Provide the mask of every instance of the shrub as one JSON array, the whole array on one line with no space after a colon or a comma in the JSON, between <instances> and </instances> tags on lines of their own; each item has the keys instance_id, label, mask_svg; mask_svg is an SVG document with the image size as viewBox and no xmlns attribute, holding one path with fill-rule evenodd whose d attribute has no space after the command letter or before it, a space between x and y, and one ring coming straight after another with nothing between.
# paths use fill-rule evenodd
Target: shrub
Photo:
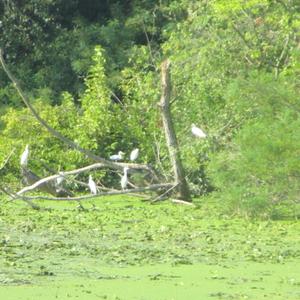
<instances>
[{"instance_id":1,"label":"shrub","mask_svg":"<svg viewBox=\"0 0 300 300\"><path fill-rule=\"evenodd\" d=\"M290 85L284 85L281 81L267 81L265 76L261 81L256 79L248 84L248 93L247 102L251 101L251 105L255 114L242 127L223 151L212 154L208 170L210 178L219 191L220 201L225 201L227 208L233 209L237 212L252 215L272 212L274 205L284 201L291 202L299 202L300 178L300 122L299 113L300 105L293 106L297 98L297 93L294 87Z\"/></svg>"}]
</instances>

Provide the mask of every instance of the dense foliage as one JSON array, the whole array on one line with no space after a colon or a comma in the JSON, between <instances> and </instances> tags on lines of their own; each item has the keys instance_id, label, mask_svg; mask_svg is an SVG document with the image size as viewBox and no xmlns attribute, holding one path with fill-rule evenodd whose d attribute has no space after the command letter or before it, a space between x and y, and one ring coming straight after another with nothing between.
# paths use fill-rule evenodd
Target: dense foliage
<instances>
[{"instance_id":1,"label":"dense foliage","mask_svg":"<svg viewBox=\"0 0 300 300\"><path fill-rule=\"evenodd\" d=\"M12 70L20 80L38 111L52 126L81 145L105 157L121 149L128 154L135 146L141 149L140 161L150 163L168 178L172 178L157 104L160 94L159 67L162 60L167 57L171 60L173 90L172 111L189 183L196 194L212 193L231 210L248 214L271 213L277 203L299 202L300 178L299 111L300 29L300 5L298 0L204 1L171 0L167 1L111 1L102 6L102 1L48 1L43 4L35 0L22 1L4 1L0 9L0 45L5 48L6 58ZM55 170L74 168L87 163L86 158L62 144L43 130L23 106L4 72L0 71L1 134L0 145L0 165L14 147L15 153L7 166L0 171L2 179L11 182L18 178L18 158L25 144L30 143L35 159L30 160L31 167L42 174L41 159ZM195 123L208 133L208 139L199 141L190 136L190 123Z\"/></svg>"}]
</instances>

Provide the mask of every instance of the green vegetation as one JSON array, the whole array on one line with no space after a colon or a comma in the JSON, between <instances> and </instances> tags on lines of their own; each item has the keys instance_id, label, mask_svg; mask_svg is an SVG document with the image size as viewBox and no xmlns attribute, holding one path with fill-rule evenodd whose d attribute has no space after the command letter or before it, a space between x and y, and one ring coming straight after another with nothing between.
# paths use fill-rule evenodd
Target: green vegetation
<instances>
[{"instance_id":1,"label":"green vegetation","mask_svg":"<svg viewBox=\"0 0 300 300\"><path fill-rule=\"evenodd\" d=\"M49 1L41 6L36 0L28 0L21 4L15 1L1 3L1 44L12 69L22 81L40 114L55 128L84 147L93 150L103 157L107 157L119 149L129 151L136 146L141 148L141 159L161 170L168 176L172 176L169 165L156 104L160 92L159 87L158 67L164 57L169 57L173 66L172 74L174 91L173 113L185 167L189 176L189 182L196 194L205 194L215 189L215 196L225 202L230 210L248 215L272 213L275 205L283 201L292 203L299 202L299 102L297 98L299 91L299 5L297 1L230 1L190 1L178 0L159 5L154 1L129 1L121 5L117 0L102 6L94 1L84 4L78 1ZM19 180L18 163L18 154L27 142L32 146L34 157L30 167L40 174L42 170L38 160L42 160L55 170L76 168L87 163L86 158L62 144L44 131L22 106L11 84L2 71L3 83L0 90L0 100L2 104L0 157L3 161L11 150L16 147L16 153L1 174L2 180L12 184ZM208 132L209 139L203 143L192 142L186 133L192 121L197 123ZM16 31L22 32L20 39L13 38Z\"/></svg>"},{"instance_id":2,"label":"green vegetation","mask_svg":"<svg viewBox=\"0 0 300 300\"><path fill-rule=\"evenodd\" d=\"M161 92L160 67L165 58L170 60L172 85L171 108L182 161L193 196L193 205L173 205L168 201L146 202L136 197L101 197L82 202L85 209L76 208L77 202L37 201L42 209L34 210L23 202L7 198L7 190L17 192L23 185L20 169L20 156L26 144L30 145L29 170L42 177L83 167L93 163L88 157L57 139L42 127L24 105L5 72L0 68L0 297L5 300L68 299L147 299L151 300L220 299L253 299L291 300L300 299L300 242L299 238L300 194L300 4L299 0L122 0L101 1L97 0L2 0L0 4L0 47L4 52L5 63L16 77L38 114L53 128L82 147L105 159L121 150L126 153L126 162L134 147L140 150L137 163L150 165L158 175L159 181L172 183L174 179L158 104ZM113 170L100 169L67 177L62 184L76 196L87 194L88 175L92 175L101 190L120 189L120 172ZM154 183L142 172L129 173L129 178L137 187ZM193 122L207 134L207 139L197 139L189 132Z\"/></svg>"},{"instance_id":3,"label":"green vegetation","mask_svg":"<svg viewBox=\"0 0 300 300\"><path fill-rule=\"evenodd\" d=\"M278 221L250 221L218 214L219 209L213 201L194 199L198 209L185 206L176 206L165 202L155 205L150 205L133 198L99 198L85 204L87 211L78 211L74 204L52 203L52 211L35 211L23 203L8 203L2 199L0 209L0 283L0 294L8 300L27 299L64 299L75 298L98 299L195 299L201 296L201 299L296 299L300 297L299 265L300 248L299 233L299 222L294 220ZM43 206L50 203L39 202Z\"/></svg>"},{"instance_id":4,"label":"green vegetation","mask_svg":"<svg viewBox=\"0 0 300 300\"><path fill-rule=\"evenodd\" d=\"M172 109L183 161L191 188L195 195L210 195L224 204L221 209L245 216L266 216L277 217L278 205L290 205L293 211L299 202L300 179L299 144L299 69L300 63L299 46L300 8L298 0L250 1L239 0L197 1L178 0L162 1L147 0L143 1L57 1L49 0L42 4L36 0L4 1L0 3L0 46L4 49L6 62L22 84L35 108L49 124L64 135L105 158L119 150L129 153L133 148L140 148L140 162L150 164L168 180L173 178L157 103L160 95L159 68L163 59L169 58L172 63L173 98ZM0 172L2 182L16 188L20 187L19 156L26 144L31 144L32 158L29 163L31 169L42 176L46 173L42 162L55 172L80 167L89 163L86 157L58 141L42 128L24 107L4 72L0 69L0 167L11 151L15 149L13 156ZM209 136L205 141L197 141L188 133L191 123L197 123ZM112 186L117 180L108 173L102 171L93 173L94 178L101 179ZM79 193L83 189L73 185ZM81 179L88 180L86 173Z\"/></svg>"}]
</instances>

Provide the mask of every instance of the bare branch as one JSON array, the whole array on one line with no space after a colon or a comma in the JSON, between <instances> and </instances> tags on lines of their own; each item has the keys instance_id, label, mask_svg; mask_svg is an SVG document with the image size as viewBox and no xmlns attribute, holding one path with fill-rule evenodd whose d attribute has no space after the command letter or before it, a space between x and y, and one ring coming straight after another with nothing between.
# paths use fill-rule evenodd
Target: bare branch
<instances>
[{"instance_id":1,"label":"bare branch","mask_svg":"<svg viewBox=\"0 0 300 300\"><path fill-rule=\"evenodd\" d=\"M155 69L157 71L158 69L155 64L155 61L153 55L151 46L147 31L146 30L145 24L143 20L142 22L143 26L143 30L147 41L147 46L149 50L150 55L152 63L152 65Z\"/></svg>"},{"instance_id":2,"label":"bare branch","mask_svg":"<svg viewBox=\"0 0 300 300\"><path fill-rule=\"evenodd\" d=\"M126 106L124 104L116 94L111 90L110 91L110 92L114 99L116 99L119 104L127 111Z\"/></svg>"},{"instance_id":3,"label":"bare branch","mask_svg":"<svg viewBox=\"0 0 300 300\"><path fill-rule=\"evenodd\" d=\"M179 183L175 184L172 186L162 194L158 196L154 199L153 198L152 202L156 202L159 201L167 194L172 190L177 187Z\"/></svg>"},{"instance_id":4,"label":"bare branch","mask_svg":"<svg viewBox=\"0 0 300 300\"><path fill-rule=\"evenodd\" d=\"M52 175L44 178L37 181L33 184L24 188L17 193L17 195L21 195L29 191L31 191L46 183L47 182L55 180L59 177L62 176L74 175L82 173L88 171L101 168L108 167L105 163L97 163L88 166L70 171L61 172L58 174ZM122 168L127 167L131 169L144 169L144 165L147 169L148 167L145 165L136 164L128 163L118 163ZM142 168L140 167L143 166Z\"/></svg>"},{"instance_id":5,"label":"bare branch","mask_svg":"<svg viewBox=\"0 0 300 300\"><path fill-rule=\"evenodd\" d=\"M1 186L0 185L0 190L10 197L13 200L17 200L19 197L15 194L8 190L8 189ZM40 209L40 205L39 207L38 205L31 202L31 200L27 199L20 199L22 200L28 204L32 208L38 210Z\"/></svg>"},{"instance_id":6,"label":"bare branch","mask_svg":"<svg viewBox=\"0 0 300 300\"><path fill-rule=\"evenodd\" d=\"M232 24L233 28L244 43L247 47L248 49L253 50L253 45L252 45L248 42L244 36L240 31L237 26L234 25L236 24ZM251 57L245 56L245 58L249 63L253 65L254 64L256 63L250 58Z\"/></svg>"},{"instance_id":7,"label":"bare branch","mask_svg":"<svg viewBox=\"0 0 300 300\"><path fill-rule=\"evenodd\" d=\"M20 198L20 199L28 201L29 200L36 200L40 199L41 200L62 201L71 201L88 200L102 196L108 196L125 194L138 193L157 190L159 189L172 187L175 184L171 183L167 183L163 184L156 184L145 187L136 188L134 189L118 190L106 192L100 192L96 195L88 195L76 197L56 197L34 196L25 196L17 194L14 194L14 199Z\"/></svg>"}]
</instances>

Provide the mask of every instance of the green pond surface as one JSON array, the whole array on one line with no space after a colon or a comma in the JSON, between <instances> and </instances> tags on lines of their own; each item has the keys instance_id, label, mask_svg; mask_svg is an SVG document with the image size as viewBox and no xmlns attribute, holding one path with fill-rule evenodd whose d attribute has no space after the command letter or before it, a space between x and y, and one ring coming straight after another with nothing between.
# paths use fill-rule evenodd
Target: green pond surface
<instances>
[{"instance_id":1,"label":"green pond surface","mask_svg":"<svg viewBox=\"0 0 300 300\"><path fill-rule=\"evenodd\" d=\"M300 299L300 225L296 219L276 220L246 220L219 214L215 205L196 201L197 207L178 206L165 202L154 205L132 198L113 197L115 198L100 198L93 202L84 203L85 211L79 211L74 203L38 202L43 207L53 206L51 210L36 211L22 203L0 200L0 300L74 299L218 299Z\"/></svg>"},{"instance_id":2,"label":"green pond surface","mask_svg":"<svg viewBox=\"0 0 300 300\"><path fill-rule=\"evenodd\" d=\"M226 266L198 264L194 265L176 266L163 265L119 268L115 267L96 267L88 262L84 261L80 264L86 268L86 276L75 274L71 276L62 276L40 279L33 285L29 283L15 286L8 285L0 287L1 299L15 300L20 299L115 299L233 299L300 299L300 286L296 278L299 277L299 271L294 264L270 264L246 263L235 266Z\"/></svg>"}]
</instances>

